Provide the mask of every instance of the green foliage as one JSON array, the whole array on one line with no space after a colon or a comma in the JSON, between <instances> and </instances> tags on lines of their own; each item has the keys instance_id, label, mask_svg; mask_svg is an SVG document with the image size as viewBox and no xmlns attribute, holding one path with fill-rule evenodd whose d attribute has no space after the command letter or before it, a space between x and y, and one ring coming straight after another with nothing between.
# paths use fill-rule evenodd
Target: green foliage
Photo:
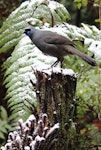
<instances>
[{"instance_id":1,"label":"green foliage","mask_svg":"<svg viewBox=\"0 0 101 150\"><path fill-rule=\"evenodd\" d=\"M99 66L96 67L93 67L89 65L79 58L80 57L74 56L67 56L64 63L64 68L71 68L71 65L74 71L78 73L78 77L76 93L77 105L77 113L76 111L77 124L81 124L82 128L80 129L79 130L79 134L74 137L76 140L76 136L77 136L77 140L76 143L78 143L78 149L85 149L83 150L90 149L88 150L92 149L96 150L99 144L99 149L101 146L100 147L101 139L101 133L99 128L98 127L101 124L99 119L98 116L101 115L101 70ZM85 45L83 45L82 38L80 37L78 38L82 41L75 41L76 47L81 51L87 53L87 48L89 44ZM84 31L81 36L85 35L89 40L91 35L92 40L94 38L95 40L95 32L91 32L94 34L90 35L91 34L87 35ZM97 127L93 123L97 118L99 122L99 124L97 124ZM83 31L86 30L90 32L91 31L87 29L88 27L84 25L84 27ZM98 61L100 66L101 62L101 61L96 60L98 64ZM91 58L92 54L93 53L89 53L88 54ZM88 117L88 121L86 123L85 119L86 121ZM73 35L73 31L72 29L72 33ZM99 38L98 34L97 37ZM101 57L100 54L99 57ZM72 58L72 62L71 60ZM90 116L90 120L89 118Z\"/></svg>"},{"instance_id":2,"label":"green foliage","mask_svg":"<svg viewBox=\"0 0 101 150\"><path fill-rule=\"evenodd\" d=\"M32 65L36 66L40 65L40 61L43 65L46 59L46 55L43 58L38 56L43 56L41 52L38 53L38 51L35 47L35 46L31 44L31 42L28 37L27 37L23 34L24 30L25 27L29 26L28 22L33 18L34 24L39 26L45 24L43 23L48 23L50 27L52 24L52 15L55 20L55 23L59 23L64 22L70 18L70 16L68 12L63 5L60 4L55 2L50 2L53 7L54 4L54 9L53 9L48 5L48 1L27 1L23 3L22 3L20 7L13 11L3 24L3 25L0 30L0 53L6 53L12 49L13 49L13 51L10 57L3 63L2 67L5 73L4 74L4 84L7 90L5 97L6 102L7 100L8 107L10 110L10 116L8 116L4 115L4 119L0 118L0 122L2 122L0 128L0 142L2 139L2 144L5 139L5 135L12 129L8 127L15 127L17 122L19 118L23 118L23 120L26 120L30 114L34 111L35 111L36 103L36 98L34 90L31 83L30 84L30 79L34 81L35 81L35 79L33 71L31 67ZM4 110L1 105L2 110L0 111L4 114ZM47 59L47 64L50 64L50 60ZM7 113L5 109L5 114L8 114ZM38 65L36 63L37 61Z\"/></svg>"},{"instance_id":3,"label":"green foliage","mask_svg":"<svg viewBox=\"0 0 101 150\"><path fill-rule=\"evenodd\" d=\"M3 53L8 51L11 48L16 45L21 37L22 34L25 27L28 26L27 19L34 18L40 19L39 20L39 24L41 19L41 21L43 21L42 19L44 18L46 22L51 24L51 18L52 18L51 14L52 14L55 20L55 23L59 23L64 22L68 19L70 19L70 16L68 12L63 6L56 3L56 8L51 10L48 6L48 3L47 5L43 3L42 4L39 2L27 2L29 1L22 3L22 5L13 12L10 15L4 23L1 29L0 30L0 53L3 52ZM60 15L60 11L61 9L61 13Z\"/></svg>"},{"instance_id":4,"label":"green foliage","mask_svg":"<svg viewBox=\"0 0 101 150\"><path fill-rule=\"evenodd\" d=\"M73 136L75 141L77 137L77 141L76 142L78 146L76 147L79 149L85 149L83 150L90 149L88 150L92 149L96 150L99 144L99 149L101 146L100 147L101 139L101 133L100 129L101 123L99 118L98 117L100 114L101 116L101 69L98 67L92 67L87 64L84 62L79 58L75 56L69 57L70 56L66 57L64 67L67 68L71 68L72 65L72 67L77 73L78 71L78 78L76 90L77 111L76 114L77 124L80 124L82 128L79 129L77 126L77 130L79 130L79 133ZM98 123L94 124L94 119L96 122L96 120L100 121ZM86 121L87 119L88 117L88 121ZM80 49L80 46L79 47ZM72 59L72 62L71 60Z\"/></svg>"},{"instance_id":5,"label":"green foliage","mask_svg":"<svg viewBox=\"0 0 101 150\"><path fill-rule=\"evenodd\" d=\"M8 60L4 62L3 67L6 71L5 74L5 78L4 85L5 83L7 90L8 88L7 93L5 99L9 100L8 101L8 106L13 114L18 114L18 112L20 112L17 118L18 118L22 116L24 120L28 117L31 112L33 104L35 105L35 94L33 90L33 88L30 82L30 76L34 77L31 67L33 60L34 62L35 55L32 55L33 50L33 46L32 45L31 46L29 41L24 43L24 41L22 44L22 40L26 40L22 38L22 39L15 48L15 49L12 54L12 55ZM29 111L27 110L28 108L29 106Z\"/></svg>"},{"instance_id":6,"label":"green foliage","mask_svg":"<svg viewBox=\"0 0 101 150\"><path fill-rule=\"evenodd\" d=\"M1 144L0 142L0 147L2 143L3 144L4 144L5 140L5 136L8 132L9 131L11 130L11 125L9 124L10 122L10 118L8 118L7 112L4 107L0 106L0 141L2 141L2 142Z\"/></svg>"},{"instance_id":7,"label":"green foliage","mask_svg":"<svg viewBox=\"0 0 101 150\"><path fill-rule=\"evenodd\" d=\"M75 0L73 1L77 3L77 7L80 9L82 7L84 7L88 5L89 1L87 0ZM99 3L101 1L99 0L93 0L95 1L91 1L91 3Z\"/></svg>"},{"instance_id":8,"label":"green foliage","mask_svg":"<svg viewBox=\"0 0 101 150\"><path fill-rule=\"evenodd\" d=\"M51 27L52 23L51 17L53 16L55 23L59 27L53 27L51 30L59 32L62 31L62 34L69 37L73 40L77 40L76 45L78 49L86 53L87 53L89 48L92 52L87 54L91 56L94 52L97 63L101 66L101 58L98 54L97 56L95 51L95 47L100 46L101 33L96 27L83 24L81 28L76 27L68 24L67 23L63 24L63 22L66 22L70 17L67 10L61 5L50 0L51 5L49 7L48 3L41 3L37 1L37 3L33 1L28 2L23 3L20 7L13 12L11 14L4 23L0 31L0 53L7 53L10 49L14 48L14 50L9 58L3 63L2 67L5 72L4 75L4 84L7 89L5 99L7 100L11 113L10 117L7 116L7 113L2 107L1 112L5 114L4 117L2 126L1 137L3 139L5 134L9 129L9 124L8 126L9 120L11 125L15 126L16 122L19 118L23 118L25 121L28 117L30 113L31 114L33 110L36 105L36 98L34 90L30 82L30 79L35 80L34 74L31 66L39 68L44 67L44 65L47 69L54 60L53 59L42 54L31 42L28 37L23 34L24 28L28 26L27 21L33 19L34 25L40 26L44 24L44 23L48 23L48 26ZM79 75L77 88L78 106L77 117L82 118L87 110L89 105L94 107L94 112L98 114L100 111L100 101L101 97L100 93L100 86L101 86L99 78L100 74L99 68L91 67L78 57L74 56L67 56L65 60L64 67L72 68L76 73L77 71ZM78 42L84 40L84 46L82 46L82 42ZM56 4L54 7L50 7L55 3ZM3 126L4 122L6 126ZM45 22L44 21L45 18Z\"/></svg>"},{"instance_id":9,"label":"green foliage","mask_svg":"<svg viewBox=\"0 0 101 150\"><path fill-rule=\"evenodd\" d=\"M79 9L83 6L87 6L88 2L88 0L75 0L73 1L77 3L77 6Z\"/></svg>"},{"instance_id":10,"label":"green foliage","mask_svg":"<svg viewBox=\"0 0 101 150\"><path fill-rule=\"evenodd\" d=\"M82 112L84 116L84 112L85 111L87 111L87 107L88 109L87 105L89 106L93 106L94 111L96 114L101 113L100 106L101 108L101 85L99 77L100 77L101 73L100 69L99 68L95 69L90 69L86 67L82 73L80 78L79 81L77 88L77 92L81 105L78 110L80 112L77 114L82 115ZM82 107L82 110L81 109L80 107ZM99 69L99 73L98 71ZM85 77L84 75L85 73ZM84 110L83 112L83 108Z\"/></svg>"}]
</instances>

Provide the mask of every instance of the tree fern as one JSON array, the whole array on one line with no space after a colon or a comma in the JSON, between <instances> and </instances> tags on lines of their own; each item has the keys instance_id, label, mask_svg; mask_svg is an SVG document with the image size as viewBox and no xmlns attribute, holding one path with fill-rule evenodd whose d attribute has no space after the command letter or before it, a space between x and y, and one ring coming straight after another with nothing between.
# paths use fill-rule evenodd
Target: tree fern
<instances>
[{"instance_id":1,"label":"tree fern","mask_svg":"<svg viewBox=\"0 0 101 150\"><path fill-rule=\"evenodd\" d=\"M14 48L13 52L12 52L10 57L3 63L2 67L4 71L4 84L7 89L6 95L5 98L11 111L11 118L14 124L19 117L22 117L25 121L28 117L30 113L31 115L32 107L37 104L36 103L36 98L34 90L31 83L30 84L30 79L35 80L34 74L31 66L33 66L33 68L48 68L52 62L56 60L56 59L48 56L48 57L43 54L33 45L28 37L23 34L24 28L30 25L26 22L31 20L34 25L40 26L46 23L47 23L50 28L52 24L52 16L53 16L55 23L59 27L55 27L49 29L69 37L73 39L73 40L78 39L82 39L83 37L85 44L85 46L95 53L96 57L98 56L93 49L92 45L96 44L95 40L97 40L97 44L100 45L100 41L99 40L101 36L101 31L99 31L96 27L92 26L93 27L82 24L81 28L76 27L62 22L66 22L68 18L70 20L70 16L64 6L56 2L52 1L41 1L35 0L37 1L27 1L23 3L22 4L22 5L13 12L11 14L4 23L1 29L0 30L0 53L6 53L12 49L13 48Z\"/></svg>"},{"instance_id":2,"label":"tree fern","mask_svg":"<svg viewBox=\"0 0 101 150\"><path fill-rule=\"evenodd\" d=\"M53 14L55 21L55 23L65 21L70 18L70 16L68 12L63 5L60 4L55 2L41 1L27 1L23 3L22 3L20 7L18 8L13 12L11 14L4 23L1 29L0 30L0 45L1 49L0 50L1 53L5 53L13 47L15 47L14 50L11 55L4 63L2 67L5 71L4 75L5 81L4 79L4 84L7 89L7 92L5 98L8 102L8 105L11 111L11 113L16 115L17 116L16 120L19 116L24 118L25 120L31 112L30 107L36 104L35 103L36 98L35 95L34 90L30 82L30 78L31 79L35 80L34 74L31 67L33 65L34 67L37 66L39 67L45 64L45 62L49 65L52 60L53 62L52 58L48 58L41 53L34 45L32 45L30 40L23 34L24 28L28 26L27 20L31 18L35 18L34 20L36 25L37 24L39 26L43 24L43 19L45 19L45 22L49 23L51 27L52 16ZM54 5L55 6L54 11L51 9L50 5ZM60 14L59 9L61 9L61 17ZM55 12L55 17L54 15Z\"/></svg>"}]
</instances>

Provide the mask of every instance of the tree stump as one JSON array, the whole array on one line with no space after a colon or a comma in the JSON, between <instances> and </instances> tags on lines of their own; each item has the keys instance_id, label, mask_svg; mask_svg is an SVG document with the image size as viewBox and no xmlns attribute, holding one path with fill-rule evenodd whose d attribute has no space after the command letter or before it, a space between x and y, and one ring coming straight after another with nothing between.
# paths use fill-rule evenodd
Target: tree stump
<instances>
[{"instance_id":1,"label":"tree stump","mask_svg":"<svg viewBox=\"0 0 101 150\"><path fill-rule=\"evenodd\" d=\"M58 123L59 123L60 127L59 131L55 137L55 139L53 136L53 141L56 141L51 143L53 143L50 150L68 150L73 149L73 144L72 146L73 138L72 140L73 136L72 133L74 132L73 129L73 125L75 114L75 103L76 105L75 99L75 95L77 78L75 73L71 70L70 69L66 69L52 68L53 69L45 70L36 70L35 72L36 80L36 92L38 103L38 113L47 113L50 121L51 125Z\"/></svg>"}]
</instances>

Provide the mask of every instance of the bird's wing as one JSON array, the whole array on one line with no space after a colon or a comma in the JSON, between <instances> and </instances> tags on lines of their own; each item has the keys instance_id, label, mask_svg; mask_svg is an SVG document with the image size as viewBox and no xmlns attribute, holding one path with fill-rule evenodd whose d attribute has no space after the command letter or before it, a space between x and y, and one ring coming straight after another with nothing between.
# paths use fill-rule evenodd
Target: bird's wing
<instances>
[{"instance_id":1,"label":"bird's wing","mask_svg":"<svg viewBox=\"0 0 101 150\"><path fill-rule=\"evenodd\" d=\"M56 33L50 32L48 33L47 31L47 33L44 37L44 41L49 44L60 44L58 45L62 44L66 45L70 45L74 46L74 43L65 37Z\"/></svg>"}]
</instances>

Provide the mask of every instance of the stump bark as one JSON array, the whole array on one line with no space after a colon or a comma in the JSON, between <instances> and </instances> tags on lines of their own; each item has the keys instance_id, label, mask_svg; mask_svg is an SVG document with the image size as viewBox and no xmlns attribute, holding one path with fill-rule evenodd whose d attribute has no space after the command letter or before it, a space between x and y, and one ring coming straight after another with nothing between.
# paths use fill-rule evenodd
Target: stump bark
<instances>
[{"instance_id":1,"label":"stump bark","mask_svg":"<svg viewBox=\"0 0 101 150\"><path fill-rule=\"evenodd\" d=\"M53 138L53 142L52 140L51 143L50 150L67 150L74 149L73 147L74 143L73 142L73 138L75 130L74 124L75 114L75 107L76 103L75 98L76 85L77 79L76 75L73 71L66 69L60 69L52 68L54 69L44 70L40 70L42 71L36 70L35 72L36 80L37 78L36 85L36 92L38 103L38 113L47 113L50 121L51 125L58 123L59 123L60 127L59 131L55 135Z\"/></svg>"}]
</instances>

